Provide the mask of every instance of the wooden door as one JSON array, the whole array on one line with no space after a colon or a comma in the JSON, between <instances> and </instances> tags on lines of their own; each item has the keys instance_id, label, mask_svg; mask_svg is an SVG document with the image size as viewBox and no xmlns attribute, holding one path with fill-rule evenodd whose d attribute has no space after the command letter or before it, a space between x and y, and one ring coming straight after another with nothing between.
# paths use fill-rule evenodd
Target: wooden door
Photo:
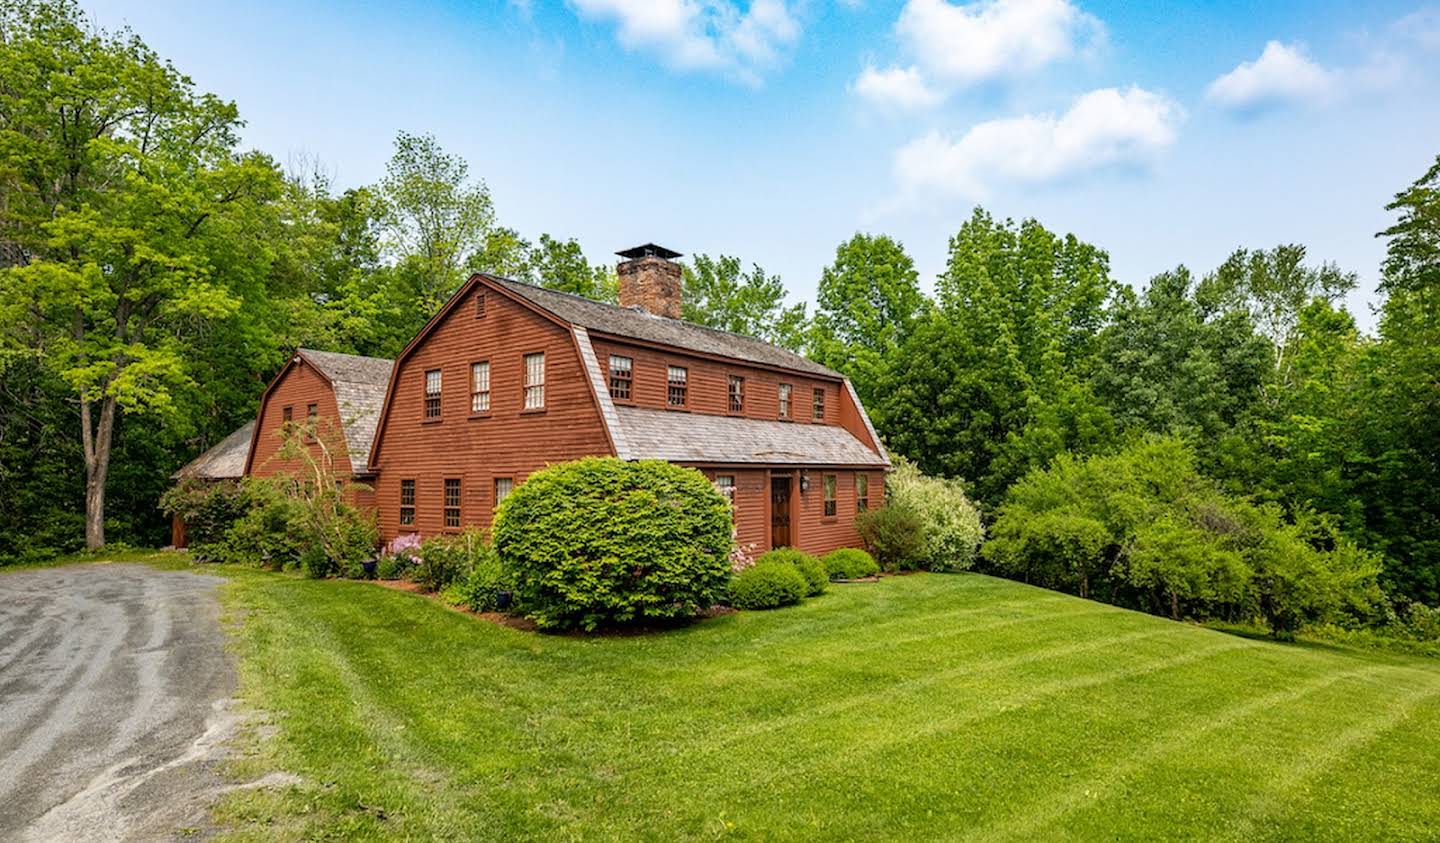
<instances>
[{"instance_id":1,"label":"wooden door","mask_svg":"<svg viewBox=\"0 0 1440 843\"><path fill-rule=\"evenodd\" d=\"M792 477L787 476L775 476L771 478L771 548L792 546L791 521L791 489Z\"/></svg>"}]
</instances>

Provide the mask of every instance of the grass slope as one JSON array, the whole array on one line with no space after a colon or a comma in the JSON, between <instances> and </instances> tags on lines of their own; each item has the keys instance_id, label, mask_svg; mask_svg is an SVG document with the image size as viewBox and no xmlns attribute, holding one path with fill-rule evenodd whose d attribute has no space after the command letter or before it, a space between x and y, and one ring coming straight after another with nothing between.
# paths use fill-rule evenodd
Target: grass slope
<instances>
[{"instance_id":1,"label":"grass slope","mask_svg":"<svg viewBox=\"0 0 1440 843\"><path fill-rule=\"evenodd\" d=\"M237 792L221 809L241 838L283 837L530 839L1006 839L1182 837L1215 839L1426 838L1440 828L1440 668L1427 660L1245 639L982 576L922 575L838 588L795 609L727 616L669 634L622 638L550 637L503 628L444 609L431 600L360 583L310 581L241 571L226 589L240 619L238 644L247 699L271 713L278 732L257 763L298 772L308 784L281 792Z\"/></svg>"}]
</instances>

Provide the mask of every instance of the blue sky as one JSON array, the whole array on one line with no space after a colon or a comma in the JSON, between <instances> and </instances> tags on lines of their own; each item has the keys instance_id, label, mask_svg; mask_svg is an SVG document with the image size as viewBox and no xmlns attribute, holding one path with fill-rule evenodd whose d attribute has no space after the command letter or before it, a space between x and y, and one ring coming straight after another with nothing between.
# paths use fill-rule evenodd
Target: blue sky
<instances>
[{"instance_id":1,"label":"blue sky","mask_svg":"<svg viewBox=\"0 0 1440 843\"><path fill-rule=\"evenodd\" d=\"M101 26L129 25L206 89L237 102L248 124L245 141L284 162L300 154L318 158L343 188L373 181L382 173L396 130L432 133L489 184L501 221L533 238L543 231L578 239L594 261L648 239L688 253L734 254L781 275L795 299L809 299L837 244L859 230L895 235L914 254L927 287L944 264L947 240L978 202L999 216L1030 217L1108 249L1116 277L1133 285L1179 263L1208 271L1236 247L1295 242L1361 276L1351 307L1368 327L1389 197L1419 176L1440 150L1440 6L1437 1L1159 4L1016 0L982 2L841 0L507 0L426 3L250 2L239 4L81 0Z\"/></svg>"}]
</instances>

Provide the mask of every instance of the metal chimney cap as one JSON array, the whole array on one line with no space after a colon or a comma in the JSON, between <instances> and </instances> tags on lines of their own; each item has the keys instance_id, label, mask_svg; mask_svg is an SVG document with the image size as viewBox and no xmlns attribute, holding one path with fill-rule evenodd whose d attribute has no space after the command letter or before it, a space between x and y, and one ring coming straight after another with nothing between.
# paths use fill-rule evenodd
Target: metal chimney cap
<instances>
[{"instance_id":1,"label":"metal chimney cap","mask_svg":"<svg viewBox=\"0 0 1440 843\"><path fill-rule=\"evenodd\" d=\"M668 260L672 260L681 256L683 254L650 242L639 246L616 252L618 256L631 260L649 257L656 257Z\"/></svg>"}]
</instances>

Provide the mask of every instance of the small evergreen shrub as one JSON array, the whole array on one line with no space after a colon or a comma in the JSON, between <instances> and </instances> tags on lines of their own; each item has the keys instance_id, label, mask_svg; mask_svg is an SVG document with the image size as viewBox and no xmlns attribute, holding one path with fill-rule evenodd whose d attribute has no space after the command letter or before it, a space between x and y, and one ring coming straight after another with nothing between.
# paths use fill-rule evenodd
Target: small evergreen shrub
<instances>
[{"instance_id":1,"label":"small evergreen shrub","mask_svg":"<svg viewBox=\"0 0 1440 843\"><path fill-rule=\"evenodd\" d=\"M921 515L906 505L898 503L888 503L882 508L861 513L856 520L856 527L876 561L887 571L911 570L921 567L926 557L926 543L925 524Z\"/></svg>"},{"instance_id":2,"label":"small evergreen shrub","mask_svg":"<svg viewBox=\"0 0 1440 843\"><path fill-rule=\"evenodd\" d=\"M877 575L881 569L870 553L861 549L853 548L839 548L822 557L822 561L830 580L854 580Z\"/></svg>"},{"instance_id":3,"label":"small evergreen shrub","mask_svg":"<svg viewBox=\"0 0 1440 843\"><path fill-rule=\"evenodd\" d=\"M821 561L812 555L794 548L784 547L770 550L759 557L756 562L775 562L793 565L806 581L807 585L805 596L812 596L823 593L830 579Z\"/></svg>"},{"instance_id":4,"label":"small evergreen shrub","mask_svg":"<svg viewBox=\"0 0 1440 843\"><path fill-rule=\"evenodd\" d=\"M787 562L762 560L732 577L729 585L730 603L734 608L745 610L756 610L771 609L798 603L805 595L810 585L794 564Z\"/></svg>"},{"instance_id":5,"label":"small evergreen shrub","mask_svg":"<svg viewBox=\"0 0 1440 843\"><path fill-rule=\"evenodd\" d=\"M497 511L493 536L504 574L514 585L515 596L527 616L543 628L583 628L688 618L722 599L731 570L732 528L729 503L700 472L657 460L628 461L595 457L551 466L532 475L506 498Z\"/></svg>"}]
</instances>

